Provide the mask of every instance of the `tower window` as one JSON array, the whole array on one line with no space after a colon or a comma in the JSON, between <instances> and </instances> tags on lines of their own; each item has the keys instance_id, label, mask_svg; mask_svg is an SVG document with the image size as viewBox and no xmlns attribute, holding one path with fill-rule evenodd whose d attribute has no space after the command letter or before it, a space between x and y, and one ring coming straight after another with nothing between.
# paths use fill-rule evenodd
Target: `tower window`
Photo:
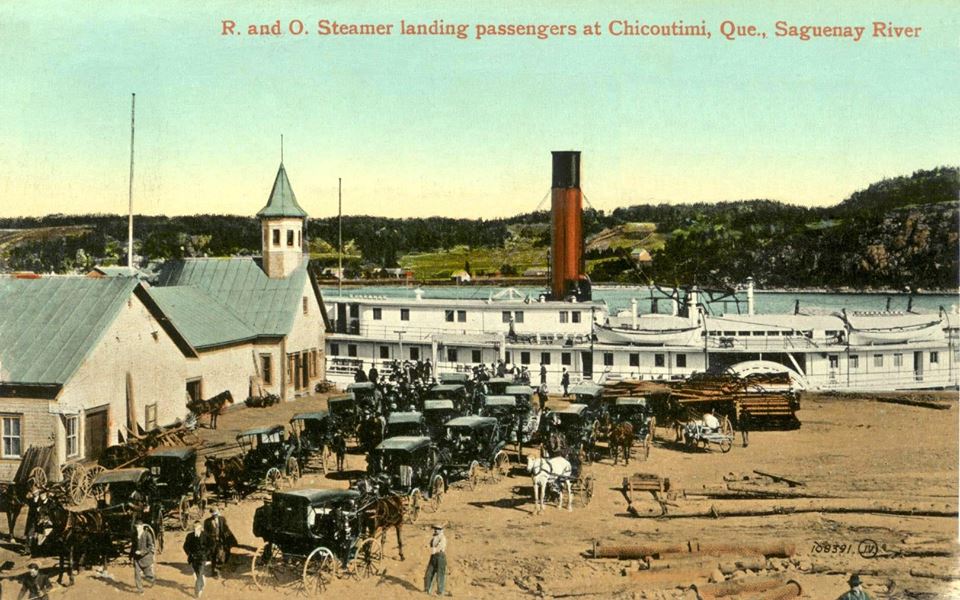
<instances>
[{"instance_id":1,"label":"tower window","mask_svg":"<svg viewBox=\"0 0 960 600\"><path fill-rule=\"evenodd\" d=\"M281 242L280 241L280 229L273 229L272 238L273 236L273 245L275 246L279 246Z\"/></svg>"},{"instance_id":2,"label":"tower window","mask_svg":"<svg viewBox=\"0 0 960 600\"><path fill-rule=\"evenodd\" d=\"M287 246L294 246L294 231L292 230L287 230Z\"/></svg>"}]
</instances>

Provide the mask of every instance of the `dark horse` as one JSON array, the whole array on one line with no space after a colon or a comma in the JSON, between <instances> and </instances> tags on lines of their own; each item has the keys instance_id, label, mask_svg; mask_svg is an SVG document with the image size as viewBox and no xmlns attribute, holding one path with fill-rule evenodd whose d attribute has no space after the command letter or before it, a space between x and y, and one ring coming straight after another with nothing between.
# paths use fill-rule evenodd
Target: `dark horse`
<instances>
[{"instance_id":1,"label":"dark horse","mask_svg":"<svg viewBox=\"0 0 960 600\"><path fill-rule=\"evenodd\" d=\"M205 460L205 466L208 473L213 476L220 496L237 500L243 495L245 483L243 460L239 455L225 457L208 456Z\"/></svg>"},{"instance_id":2,"label":"dark horse","mask_svg":"<svg viewBox=\"0 0 960 600\"><path fill-rule=\"evenodd\" d=\"M385 544L387 530L391 527L395 528L400 560L404 560L401 530L403 525L405 509L404 499L397 495L392 494L383 496L379 496L364 508L365 536L380 539L381 549ZM377 484L369 481L365 483L361 479L361 488L367 485L377 488Z\"/></svg>"},{"instance_id":3,"label":"dark horse","mask_svg":"<svg viewBox=\"0 0 960 600\"><path fill-rule=\"evenodd\" d=\"M634 441L634 430L633 425L629 422L623 422L612 425L608 438L608 445L614 461L614 465L618 465L620 452L622 452L625 460L625 464L629 465L631 451Z\"/></svg>"},{"instance_id":4,"label":"dark horse","mask_svg":"<svg viewBox=\"0 0 960 600\"><path fill-rule=\"evenodd\" d=\"M232 404L234 400L229 390L226 390L206 400L192 400L187 403L187 408L199 418L207 413L210 417L209 429L216 429L218 417L226 403Z\"/></svg>"},{"instance_id":5,"label":"dark horse","mask_svg":"<svg viewBox=\"0 0 960 600\"><path fill-rule=\"evenodd\" d=\"M74 584L74 570L79 570L84 559L92 557L99 560L105 569L112 545L112 539L110 529L102 511L98 509L89 509L81 511L70 511L57 502L48 502L38 517L38 524L33 539L29 540L32 553L40 553L44 547L55 549L58 557L59 568L58 583L62 584L64 571L68 574L70 585Z\"/></svg>"},{"instance_id":6,"label":"dark horse","mask_svg":"<svg viewBox=\"0 0 960 600\"><path fill-rule=\"evenodd\" d=\"M19 490L17 483L0 483L0 508L6 515L10 540L14 540L14 529L20 513L27 502L23 492Z\"/></svg>"}]
</instances>

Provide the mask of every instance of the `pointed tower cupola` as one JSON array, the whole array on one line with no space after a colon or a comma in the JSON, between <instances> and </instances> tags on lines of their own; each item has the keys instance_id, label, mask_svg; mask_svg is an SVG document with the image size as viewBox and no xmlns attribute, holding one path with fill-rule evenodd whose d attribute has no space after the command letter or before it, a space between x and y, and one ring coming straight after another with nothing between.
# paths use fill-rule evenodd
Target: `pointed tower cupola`
<instances>
[{"instance_id":1,"label":"pointed tower cupola","mask_svg":"<svg viewBox=\"0 0 960 600\"><path fill-rule=\"evenodd\" d=\"M268 202L257 214L262 226L262 250L263 268L269 278L285 278L301 264L305 250L304 233L307 214L298 204L282 162L281 162Z\"/></svg>"}]
</instances>

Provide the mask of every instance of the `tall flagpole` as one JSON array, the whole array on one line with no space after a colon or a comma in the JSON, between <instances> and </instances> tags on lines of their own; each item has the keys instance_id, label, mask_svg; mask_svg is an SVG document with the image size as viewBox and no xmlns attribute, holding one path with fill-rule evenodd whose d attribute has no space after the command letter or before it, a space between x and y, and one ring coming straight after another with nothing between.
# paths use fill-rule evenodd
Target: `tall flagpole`
<instances>
[{"instance_id":1,"label":"tall flagpole","mask_svg":"<svg viewBox=\"0 0 960 600\"><path fill-rule=\"evenodd\" d=\"M342 178L338 178L338 261L339 265L338 284L338 295L342 297L342 281L344 274L342 257L343 259L342 228Z\"/></svg>"},{"instance_id":2,"label":"tall flagpole","mask_svg":"<svg viewBox=\"0 0 960 600\"><path fill-rule=\"evenodd\" d=\"M128 247L127 251L128 265L129 269L133 270L133 212L132 193L134 169L134 142L135 120L135 93L133 93L131 107L131 131L130 154L129 182L128 195Z\"/></svg>"}]
</instances>

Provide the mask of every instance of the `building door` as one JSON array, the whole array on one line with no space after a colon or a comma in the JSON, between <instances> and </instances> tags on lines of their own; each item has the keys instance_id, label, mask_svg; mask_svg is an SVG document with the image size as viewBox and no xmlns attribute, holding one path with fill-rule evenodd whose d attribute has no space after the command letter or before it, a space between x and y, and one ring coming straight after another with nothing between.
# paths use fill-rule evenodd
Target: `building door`
<instances>
[{"instance_id":1,"label":"building door","mask_svg":"<svg viewBox=\"0 0 960 600\"><path fill-rule=\"evenodd\" d=\"M301 368L300 366L302 387L309 390L309 379L310 371L309 367L310 355L310 351L305 351L300 354L300 360Z\"/></svg>"},{"instance_id":2,"label":"building door","mask_svg":"<svg viewBox=\"0 0 960 600\"><path fill-rule=\"evenodd\" d=\"M108 409L105 407L92 411L88 411L85 416L84 441L84 455L86 460L95 461L101 456L104 450L108 445Z\"/></svg>"},{"instance_id":3,"label":"building door","mask_svg":"<svg viewBox=\"0 0 960 600\"><path fill-rule=\"evenodd\" d=\"M194 402L202 400L202 379L198 379L188 380L186 383L186 392L190 400Z\"/></svg>"},{"instance_id":4,"label":"building door","mask_svg":"<svg viewBox=\"0 0 960 600\"><path fill-rule=\"evenodd\" d=\"M347 319L347 304L340 302L342 303L337 303L336 320L336 332L341 333L346 333L348 320Z\"/></svg>"},{"instance_id":5,"label":"building door","mask_svg":"<svg viewBox=\"0 0 960 600\"><path fill-rule=\"evenodd\" d=\"M924 373L923 360L923 351L915 351L914 354L914 372L915 380L919 382L923 380Z\"/></svg>"},{"instance_id":6,"label":"building door","mask_svg":"<svg viewBox=\"0 0 960 600\"><path fill-rule=\"evenodd\" d=\"M582 374L584 378L592 378L593 374L593 369L592 352L581 352Z\"/></svg>"}]
</instances>

